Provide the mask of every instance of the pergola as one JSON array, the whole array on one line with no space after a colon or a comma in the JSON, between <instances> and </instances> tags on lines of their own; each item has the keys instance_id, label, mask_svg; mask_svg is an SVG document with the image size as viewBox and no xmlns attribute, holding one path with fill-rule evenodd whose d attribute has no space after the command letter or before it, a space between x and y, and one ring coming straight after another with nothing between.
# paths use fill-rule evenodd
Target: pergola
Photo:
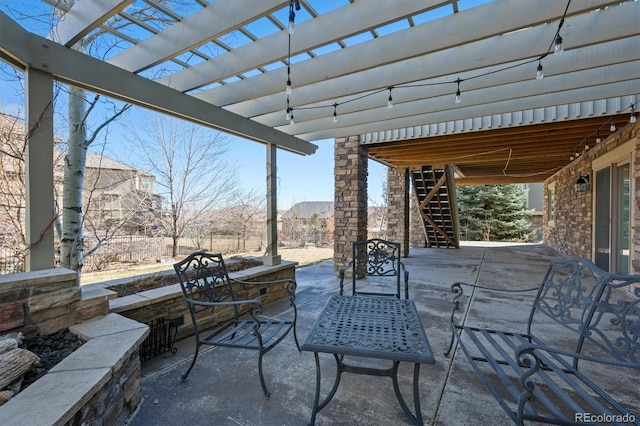
<instances>
[{"instance_id":1,"label":"pergola","mask_svg":"<svg viewBox=\"0 0 640 426\"><path fill-rule=\"evenodd\" d=\"M27 126L40 125L30 136L28 179L29 242L36 241L49 223L51 178L40 172L51 168L52 125L48 121L53 79L263 143L267 146L268 236L270 244L276 237L276 153L278 148L310 156L317 140L358 135L370 157L392 167L453 164L459 184L540 182L568 164L575 153L609 135L609 124L628 119L640 95L640 2L592 0L402 0L203 0L181 1L141 0L41 0L42 6L58 16L51 34L32 34L0 12L0 58L27 72ZM51 267L52 235L31 250L29 269ZM97 33L109 50L86 55L74 48L83 37ZM553 54L559 35L563 39L564 55ZM536 79L536 71L542 71L544 78ZM454 103L456 91L463 99ZM292 93L284 92L289 81Z\"/></svg>"}]
</instances>

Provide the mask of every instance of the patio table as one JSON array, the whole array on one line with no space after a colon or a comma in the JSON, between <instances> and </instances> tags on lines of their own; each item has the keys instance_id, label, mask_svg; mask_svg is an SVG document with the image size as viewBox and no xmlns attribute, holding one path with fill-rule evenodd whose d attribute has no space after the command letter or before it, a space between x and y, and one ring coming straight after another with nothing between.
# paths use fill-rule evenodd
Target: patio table
<instances>
[{"instance_id":1,"label":"patio table","mask_svg":"<svg viewBox=\"0 0 640 426\"><path fill-rule=\"evenodd\" d=\"M414 303L410 300L390 297L344 296L335 295L330 298L300 350L314 352L316 368L316 386L313 410L310 421L311 426L315 423L316 414L330 402L337 390L342 372L379 376L387 376L392 378L395 393L399 403L406 416L415 424L423 425L419 397L419 378L420 364L434 364L435 360ZM320 394L321 374L319 356L320 352L332 354L336 360L337 370L333 385L326 398L320 403ZM413 384L414 415L410 410L401 394L398 383L398 366L402 361L414 363ZM344 356L367 357L394 361L391 368L377 368L358 365L350 365L345 362Z\"/></svg>"}]
</instances>

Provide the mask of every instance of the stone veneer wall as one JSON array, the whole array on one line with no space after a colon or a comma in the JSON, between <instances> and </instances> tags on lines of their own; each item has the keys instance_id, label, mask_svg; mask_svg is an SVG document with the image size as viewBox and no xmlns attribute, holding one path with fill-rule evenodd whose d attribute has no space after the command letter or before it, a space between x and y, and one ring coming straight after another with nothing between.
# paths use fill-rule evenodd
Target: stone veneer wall
<instances>
[{"instance_id":1,"label":"stone veneer wall","mask_svg":"<svg viewBox=\"0 0 640 426\"><path fill-rule=\"evenodd\" d=\"M634 126L628 125L591 149L545 181L544 196L543 241L566 257L580 256L588 258L592 258L593 189L594 174L591 165L593 160L630 141L635 144L635 159L630 172L634 182L635 191L632 206L633 229L631 237L632 241L633 260L632 267L633 271L640 271L640 154L640 140L638 132L640 123ZM573 186L581 174L590 176L589 191L582 193L576 193ZM549 203L551 186L555 187L555 221L552 226L549 222Z\"/></svg>"},{"instance_id":2,"label":"stone veneer wall","mask_svg":"<svg viewBox=\"0 0 640 426\"><path fill-rule=\"evenodd\" d=\"M388 241L400 242L402 246L402 251L401 255L406 258L409 254L409 178L408 169L404 168L388 168L387 196L387 207L388 211L387 218L387 230L386 232Z\"/></svg>"},{"instance_id":3,"label":"stone veneer wall","mask_svg":"<svg viewBox=\"0 0 640 426\"><path fill-rule=\"evenodd\" d=\"M334 204L335 208L334 249L334 273L351 260L351 247L353 242L367 239L367 224L368 214L367 191L368 156L365 148L360 145L358 135L344 138L336 138L334 145L335 167L334 171L335 177L335 195Z\"/></svg>"},{"instance_id":4,"label":"stone veneer wall","mask_svg":"<svg viewBox=\"0 0 640 426\"><path fill-rule=\"evenodd\" d=\"M81 298L82 292L77 280L77 272L66 269L57 268L30 272L4 275L0 275L0 334L11 332L21 332L27 337L38 335L48 335L94 317L108 313L108 303L104 300L92 298Z\"/></svg>"},{"instance_id":5,"label":"stone veneer wall","mask_svg":"<svg viewBox=\"0 0 640 426\"><path fill-rule=\"evenodd\" d=\"M139 347L148 332L148 327L115 314L109 314L109 292L100 289L86 290L78 286L76 272L59 268L0 276L0 334L7 332L22 332L25 336L51 334L67 327L87 342L37 381L0 407L0 423L29 424L77 425L82 424L124 425L141 401Z\"/></svg>"}]
</instances>

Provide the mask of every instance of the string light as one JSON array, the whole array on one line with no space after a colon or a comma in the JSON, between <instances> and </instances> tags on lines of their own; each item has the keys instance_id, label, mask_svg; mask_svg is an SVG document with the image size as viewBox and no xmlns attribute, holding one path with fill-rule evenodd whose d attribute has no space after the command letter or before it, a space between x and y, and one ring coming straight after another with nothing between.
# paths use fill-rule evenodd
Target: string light
<instances>
[{"instance_id":1,"label":"string light","mask_svg":"<svg viewBox=\"0 0 640 426\"><path fill-rule=\"evenodd\" d=\"M291 109L290 112L289 121L290 125L294 125L295 124L294 120L293 109Z\"/></svg>"},{"instance_id":2,"label":"string light","mask_svg":"<svg viewBox=\"0 0 640 426\"><path fill-rule=\"evenodd\" d=\"M457 83L457 89L455 97L455 102L456 104L461 103L461 97L460 86L460 82L462 81L459 77L456 81Z\"/></svg>"},{"instance_id":3,"label":"string light","mask_svg":"<svg viewBox=\"0 0 640 426\"><path fill-rule=\"evenodd\" d=\"M466 80L475 79L499 72L508 70L537 61L538 65L536 75L537 80L544 77L541 60L550 54L554 46L560 50L562 47L562 38L559 34L570 5L571 0L568 0L566 7L556 33L549 46L547 52L534 59L527 60L515 65L510 65L503 68L469 77L463 80L459 78L455 81L430 83L409 84L389 87L382 89L378 89L336 104L339 105L357 101L364 98L375 95L389 89L389 95L387 105L388 109L393 107L393 101L391 91L395 88L409 88L433 86L456 83L457 87L455 98L455 103L461 103L461 99L460 83ZM289 45L287 67L287 77L288 77L286 89L287 97L288 102L291 91L290 66L291 44L291 38L292 32L289 33ZM289 5L289 9L290 27L294 25L295 19L295 14L294 10L300 10L299 0L290 0ZM332 106L330 103L329 105L320 105L295 108L301 110L325 108ZM290 108L291 114L294 108Z\"/></svg>"},{"instance_id":4,"label":"string light","mask_svg":"<svg viewBox=\"0 0 640 426\"><path fill-rule=\"evenodd\" d=\"M599 134L599 130L598 128L596 139L595 138L596 144L602 143L601 142L601 138Z\"/></svg>"},{"instance_id":5,"label":"string light","mask_svg":"<svg viewBox=\"0 0 640 426\"><path fill-rule=\"evenodd\" d=\"M610 132L612 133L616 131L616 126L614 122L612 122L610 126Z\"/></svg>"},{"instance_id":6,"label":"string light","mask_svg":"<svg viewBox=\"0 0 640 426\"><path fill-rule=\"evenodd\" d=\"M333 123L337 123L338 119L337 118L337 103L334 103L333 119Z\"/></svg>"},{"instance_id":7,"label":"string light","mask_svg":"<svg viewBox=\"0 0 640 426\"><path fill-rule=\"evenodd\" d=\"M543 67L540 61L539 62L537 67L536 78L538 80L539 80L543 79L544 75L543 71Z\"/></svg>"},{"instance_id":8,"label":"string light","mask_svg":"<svg viewBox=\"0 0 640 426\"><path fill-rule=\"evenodd\" d=\"M631 110L630 117L629 121L631 124L636 123L636 118L635 111L633 103L631 106Z\"/></svg>"},{"instance_id":9,"label":"string light","mask_svg":"<svg viewBox=\"0 0 640 426\"><path fill-rule=\"evenodd\" d=\"M288 33L292 36L295 32L295 19L294 4L295 6L295 10L300 10L300 7L299 0L290 0L289 10L289 14Z\"/></svg>"},{"instance_id":10,"label":"string light","mask_svg":"<svg viewBox=\"0 0 640 426\"><path fill-rule=\"evenodd\" d=\"M558 33L555 39L554 44L554 54L558 55L559 56L563 54L564 53L563 40L559 33Z\"/></svg>"}]
</instances>

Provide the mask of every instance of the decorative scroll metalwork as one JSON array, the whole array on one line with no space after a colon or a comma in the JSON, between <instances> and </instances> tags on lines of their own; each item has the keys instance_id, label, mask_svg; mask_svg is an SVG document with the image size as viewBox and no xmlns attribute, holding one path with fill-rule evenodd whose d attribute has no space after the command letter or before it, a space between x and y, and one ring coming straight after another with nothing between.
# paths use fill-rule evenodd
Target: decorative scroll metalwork
<instances>
[{"instance_id":1,"label":"decorative scroll metalwork","mask_svg":"<svg viewBox=\"0 0 640 426\"><path fill-rule=\"evenodd\" d=\"M624 299L612 300L613 295L620 297L620 292L615 292L616 288L625 287L631 285L627 279L616 283L610 282L597 305L594 317L586 329L586 335L587 343L593 344L605 353L617 360L636 364L640 370L640 287L635 288L633 294Z\"/></svg>"},{"instance_id":2,"label":"decorative scroll metalwork","mask_svg":"<svg viewBox=\"0 0 640 426\"><path fill-rule=\"evenodd\" d=\"M403 292L405 299L408 298L408 273L404 267L400 259L401 255L401 244L380 239L370 239L368 240L354 242L352 248L352 260L343 268L339 271L341 280L340 285L341 294L342 294L344 285L344 279L348 270L352 275L352 294L379 295L386 295L400 297ZM363 292L356 290L357 280L365 277L391 277L396 279L392 282L395 284L394 293L384 290ZM401 291L401 278L404 278L404 292Z\"/></svg>"},{"instance_id":3,"label":"decorative scroll metalwork","mask_svg":"<svg viewBox=\"0 0 640 426\"><path fill-rule=\"evenodd\" d=\"M543 313L564 326L578 333L582 333L582 324L589 320L594 306L602 290L602 286L608 275L604 275L590 262L585 259L554 259L550 263L537 296L531 315L535 315L536 311Z\"/></svg>"}]
</instances>

